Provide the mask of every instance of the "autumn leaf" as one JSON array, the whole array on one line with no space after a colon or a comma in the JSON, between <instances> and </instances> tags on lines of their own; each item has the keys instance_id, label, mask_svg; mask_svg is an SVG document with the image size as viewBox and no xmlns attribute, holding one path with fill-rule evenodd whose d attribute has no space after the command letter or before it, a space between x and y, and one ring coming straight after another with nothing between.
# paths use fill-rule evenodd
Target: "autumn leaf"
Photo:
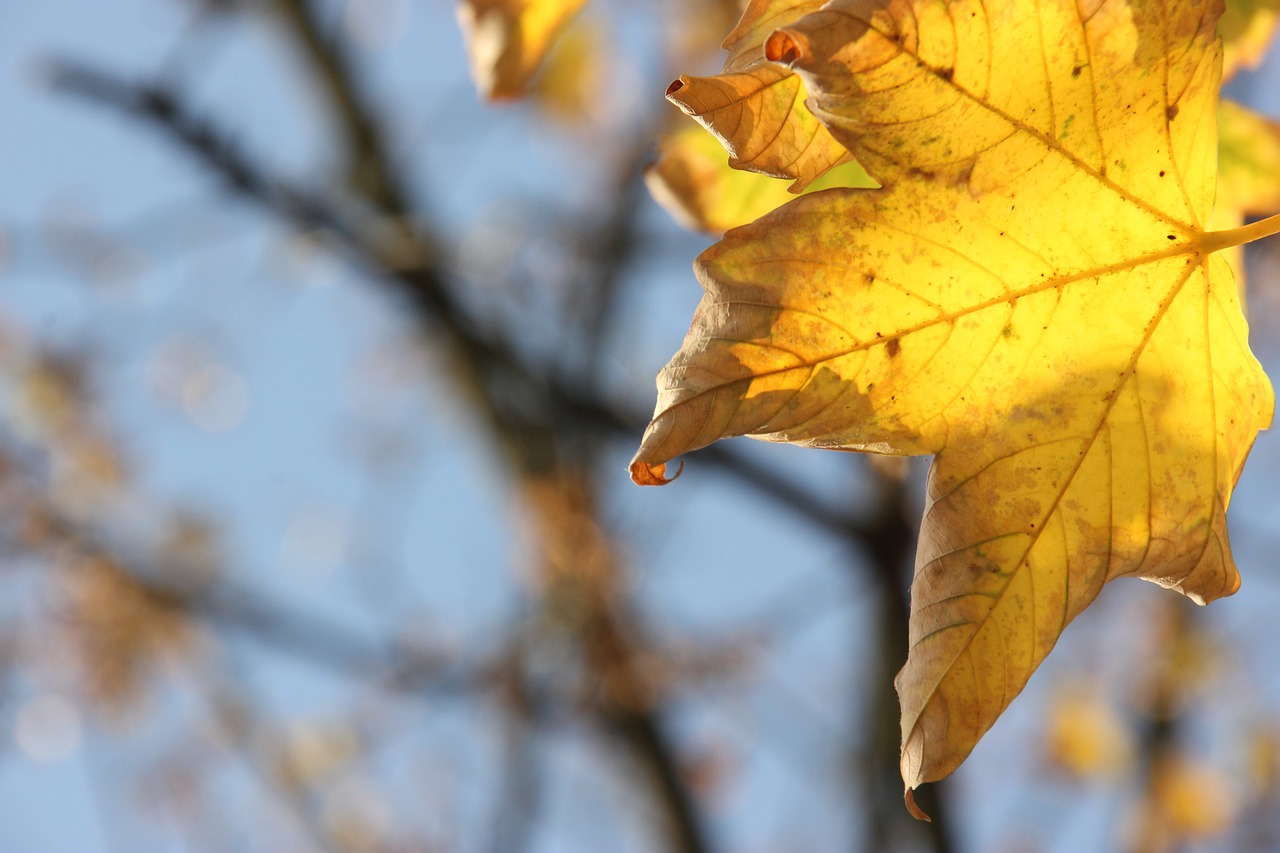
<instances>
[{"instance_id":1,"label":"autumn leaf","mask_svg":"<svg viewBox=\"0 0 1280 853\"><path fill-rule=\"evenodd\" d=\"M778 178L793 179L792 191L798 193L826 170L850 160L849 152L833 138L825 126L805 107L807 94L802 80L787 67L769 61L764 54L764 41L776 27L820 8L825 0L752 0L723 45L729 53L723 74L707 77L683 75L667 89L667 98L719 138L730 155L730 166Z\"/></svg>"},{"instance_id":2,"label":"autumn leaf","mask_svg":"<svg viewBox=\"0 0 1280 853\"><path fill-rule=\"evenodd\" d=\"M1119 714L1093 689L1073 685L1060 692L1048 709L1045 744L1046 756L1053 767L1072 779L1081 780L1119 776L1130 768L1135 753L1132 735Z\"/></svg>"},{"instance_id":3,"label":"autumn leaf","mask_svg":"<svg viewBox=\"0 0 1280 853\"><path fill-rule=\"evenodd\" d=\"M1268 216L1280 211L1280 122L1262 116L1236 103L1223 100L1219 108L1219 174L1217 200L1214 212L1214 225L1221 227L1232 227L1242 224L1246 216Z\"/></svg>"},{"instance_id":4,"label":"autumn leaf","mask_svg":"<svg viewBox=\"0 0 1280 853\"><path fill-rule=\"evenodd\" d=\"M1154 849L1176 849L1180 842L1202 842L1226 832L1236 820L1240 811L1239 797L1233 791L1230 777L1222 770L1178 756L1167 756L1158 761L1153 769L1153 785L1152 800L1145 811L1144 829L1148 837L1160 838L1163 843Z\"/></svg>"},{"instance_id":5,"label":"autumn leaf","mask_svg":"<svg viewBox=\"0 0 1280 853\"><path fill-rule=\"evenodd\" d=\"M1249 347L1235 283L1218 250L1280 231L1274 219L1227 231L1207 231L1214 196L1220 45L1215 30L1221 3L1026 0L836 0L765 38L765 56L788 66L809 91L808 109L883 187L875 190L832 189L797 199L726 237L699 257L694 269L705 291L683 346L659 376L657 410L631 467L637 482L661 482L669 459L725 436L748 434L767 440L890 454L933 454L913 581L909 659L896 680L902 708L902 773L907 790L952 773L1017 694L1069 624L1114 577L1143 577L1203 602L1234 592L1240 582L1228 545L1225 510L1249 448L1272 417L1273 391Z\"/></svg>"},{"instance_id":6,"label":"autumn leaf","mask_svg":"<svg viewBox=\"0 0 1280 853\"><path fill-rule=\"evenodd\" d=\"M1280 212L1280 124L1231 101L1222 100L1218 112L1219 142L1219 170L1216 202L1212 222L1217 229L1241 226L1248 216L1268 216ZM1244 265L1243 246L1225 248L1222 254L1231 267L1239 282L1243 282Z\"/></svg>"},{"instance_id":7,"label":"autumn leaf","mask_svg":"<svg viewBox=\"0 0 1280 853\"><path fill-rule=\"evenodd\" d=\"M722 48L728 52L724 70L730 72L743 70L757 64L764 58L763 53L764 44L775 30L788 25L821 8L827 0L749 0L737 23L722 43Z\"/></svg>"},{"instance_id":8,"label":"autumn leaf","mask_svg":"<svg viewBox=\"0 0 1280 853\"><path fill-rule=\"evenodd\" d=\"M491 100L512 99L526 94L531 80L563 27L583 6L586 0L461 0L457 9L457 16L464 38L473 79L482 96Z\"/></svg>"},{"instance_id":9,"label":"autumn leaf","mask_svg":"<svg viewBox=\"0 0 1280 853\"><path fill-rule=\"evenodd\" d=\"M528 88L533 101L553 122L577 131L601 118L608 104L606 63L607 39L598 27L584 21L581 25L571 25L561 35L555 48L543 61L541 72Z\"/></svg>"},{"instance_id":10,"label":"autumn leaf","mask_svg":"<svg viewBox=\"0 0 1280 853\"><path fill-rule=\"evenodd\" d=\"M1277 25L1280 21L1280 0L1228 0L1218 28L1224 42L1223 76L1224 82L1241 69L1258 67L1275 35Z\"/></svg>"},{"instance_id":11,"label":"autumn leaf","mask_svg":"<svg viewBox=\"0 0 1280 853\"><path fill-rule=\"evenodd\" d=\"M681 76L669 89L666 97L710 131L729 153L728 169L706 137L689 129L669 134L660 142L658 160L646 171L646 182L653 196L685 227L718 233L752 221L790 200L791 194L837 186L854 187L878 186L806 108L806 90L797 76L764 57L764 42L774 30L820 8L826 0L752 0L722 45L728 53L723 74L712 77ZM768 178L793 179L789 193Z\"/></svg>"},{"instance_id":12,"label":"autumn leaf","mask_svg":"<svg viewBox=\"0 0 1280 853\"><path fill-rule=\"evenodd\" d=\"M755 173L732 169L728 166L722 146L699 126L690 125L681 130L667 135L659 141L657 160L646 169L645 181L652 197L686 228L720 234L732 228L747 224L795 198L783 181ZM832 187L872 187L876 185L858 163L850 161L826 171L802 191L809 193Z\"/></svg>"}]
</instances>

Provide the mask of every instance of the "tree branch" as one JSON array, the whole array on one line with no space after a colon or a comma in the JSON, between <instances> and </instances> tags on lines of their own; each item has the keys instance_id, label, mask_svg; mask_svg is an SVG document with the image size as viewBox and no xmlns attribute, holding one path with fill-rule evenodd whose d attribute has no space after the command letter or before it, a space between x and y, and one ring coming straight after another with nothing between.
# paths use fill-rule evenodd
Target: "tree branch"
<instances>
[{"instance_id":1,"label":"tree branch","mask_svg":"<svg viewBox=\"0 0 1280 853\"><path fill-rule=\"evenodd\" d=\"M446 273L436 265L429 241L407 232L401 210L383 209L397 221L391 231L364 229L306 193L268 178L221 135L186 111L169 93L158 87L128 84L83 66L63 62L52 79L56 88L115 108L162 129L226 179L231 189L256 201L297 228L325 228L358 263L411 298L423 322L442 334L454 362L457 387L484 419L520 480L537 478L557 468L557 431L573 428L583 410L593 405L568 399L556 385L528 368L504 342L482 335L459 308L445 285ZM610 706L599 709L605 726L621 735L630 748L653 772L646 774L680 852L703 853L708 849L692 800L679 777L675 755L651 708L630 708L624 721ZM532 412L509 400L513 379L522 399L541 401Z\"/></svg>"},{"instance_id":2,"label":"tree branch","mask_svg":"<svg viewBox=\"0 0 1280 853\"><path fill-rule=\"evenodd\" d=\"M398 185L365 106L354 89L344 57L321 38L306 0L277 0L300 31L300 43L327 80L341 121L349 126L352 149L362 175L371 176L367 198L380 215L374 217L267 175L210 123L194 115L163 86L127 83L107 73L71 62L58 63L54 87L142 120L190 152L205 168L222 177L232 191L259 204L282 221L302 230L324 230L347 257L413 305L426 326L441 334L455 364L456 384L481 416L520 477L537 476L558 466L560 435L607 435L632 439L640 433L643 420L621 413L592 388L574 387L556 379L555 372L530 365L506 341L483 330L457 303L447 283L451 277L430 237L411 231L403 195L376 187ZM769 497L812 524L859 548L879 583L899 584L901 564L896 557L911 545L910 531L884 526L882 517L865 519L834 509L811 492L732 449L717 446L701 450L697 458ZM648 710L645 720L605 718L610 728L623 735L650 764L650 779L676 829L677 849L700 851L708 848L657 718ZM634 216L620 215L610 222L612 270L628 253ZM525 389L517 403L502 390L513 387ZM239 618L255 620L251 611L237 611Z\"/></svg>"}]
</instances>

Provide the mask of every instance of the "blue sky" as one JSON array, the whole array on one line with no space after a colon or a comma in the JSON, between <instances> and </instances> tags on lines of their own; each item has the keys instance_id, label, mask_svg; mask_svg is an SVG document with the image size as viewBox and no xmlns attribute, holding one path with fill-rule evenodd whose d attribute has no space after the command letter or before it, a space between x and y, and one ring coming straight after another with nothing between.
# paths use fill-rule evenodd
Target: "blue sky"
<instances>
[{"instance_id":1,"label":"blue sky","mask_svg":"<svg viewBox=\"0 0 1280 853\"><path fill-rule=\"evenodd\" d=\"M514 570L521 545L500 464L444 386L399 307L356 272L227 194L153 133L41 86L42 59L69 56L139 79L173 73L200 112L217 117L244 147L281 174L306 181L336 157L320 101L266 26L223 25L191 31L191 4L162 0L0 2L0 230L8 250L0 264L0 320L42 341L90 347L103 414L132 457L142 496L112 510L112 530L123 541L148 541L167 507L187 506L218 519L228 564L254 589L371 634L387 622L409 625L468 657L492 650L521 604ZM772 635L761 651L760 682L681 701L676 730L687 740L745 756L711 810L727 839L760 851L782 838L812 850L852 830L838 800L850 694L869 689L849 661L865 656L873 603L857 596L848 554L801 522L779 524L774 508L696 463L671 490L635 490L624 482L627 448L618 448L611 515L644 567L633 582L657 631L692 642L737 636L762 624ZM414 3L398 36L360 56L420 195L430 198L433 226L463 247L488 223L517 223L546 204L586 210L599 179L583 166L583 146L519 108L482 108L470 88L450 4ZM81 719L82 736L63 755L33 755L21 732L22 709L67 692L56 676L30 672L0 705L0 852L189 850L176 826L122 819L137 809L139 792L118 781L183 739L202 708L199 687L171 672L141 724L117 732ZM1233 504L1232 528L1246 589L1210 609L1213 628L1239 643L1233 672L1262 714L1280 707L1280 682L1269 650L1280 645L1275 531L1280 528L1280 438L1262 435ZM629 292L626 314L645 320L618 331L607 373L647 406L654 373L679 342L698 294L687 265L706 239L681 233L651 204L643 215L655 249ZM425 761L459 807L452 819L460 849L479 849L498 745L490 716L473 706L447 702L393 714L403 754ZM1048 814L1060 790L1008 791L1009 767L1034 773L1030 750L1053 682L1040 676L957 777L973 850L1007 837L1014 807ZM555 773L536 851L597 850L613 819L627 827L628 799L614 768L569 727L543 745ZM224 651L255 696L283 723L340 717L359 707L361 686L234 641ZM1114 622L1144 607L1155 590L1125 583L1069 632L1046 671L1069 675L1134 631ZM857 500L854 465L844 456L754 444L758 458L817 484L833 500ZM1064 818L1055 850L1090 849L1110 832L1107 790L1094 789ZM1280 363L1280 283L1273 256L1252 303L1259 355L1273 372ZM55 251L58 226L105 233L120 273L99 280ZM244 816L263 815L265 839L290 837L260 805L251 773L231 768L222 789ZM1274 61L1230 90L1259 109L1280 117L1280 62ZM417 772L408 757L385 756L358 782L392 789ZM614 34L638 81L650 71L635 53L644 33ZM41 607L35 585L3 607L33 618ZM379 463L367 444L372 433L397 448L390 464ZM229 827L232 849L268 849L262 840ZM193 373L214 390L194 401L182 396ZM643 851L646 835L632 824L619 845ZM188 371L167 391L165 369L180 361ZM1123 680L1124 653L1102 666ZM611 820L583 820L583 803ZM1230 709L1209 719L1230 723Z\"/></svg>"}]
</instances>

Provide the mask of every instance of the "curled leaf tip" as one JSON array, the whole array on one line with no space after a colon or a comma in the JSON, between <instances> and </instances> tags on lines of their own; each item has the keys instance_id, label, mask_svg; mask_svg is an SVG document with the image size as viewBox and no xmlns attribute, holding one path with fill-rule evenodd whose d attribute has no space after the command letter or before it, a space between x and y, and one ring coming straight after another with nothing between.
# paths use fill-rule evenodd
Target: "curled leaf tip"
<instances>
[{"instance_id":1,"label":"curled leaf tip","mask_svg":"<svg viewBox=\"0 0 1280 853\"><path fill-rule=\"evenodd\" d=\"M905 804L908 811L915 819L927 822L932 822L930 816L926 813L916 804L913 794L913 789L909 788L905 790L904 797Z\"/></svg>"},{"instance_id":2,"label":"curled leaf tip","mask_svg":"<svg viewBox=\"0 0 1280 853\"><path fill-rule=\"evenodd\" d=\"M641 461L633 461L629 467L630 476L635 484L643 486L659 486L668 484L680 476L683 470L684 464L682 461L674 474L670 477L665 477L666 464L662 463L654 465Z\"/></svg>"},{"instance_id":3,"label":"curled leaf tip","mask_svg":"<svg viewBox=\"0 0 1280 853\"><path fill-rule=\"evenodd\" d=\"M793 64L808 55L808 40L804 34L786 29L780 29L773 32L766 41L764 47L765 55L768 60L788 64Z\"/></svg>"},{"instance_id":4,"label":"curled leaf tip","mask_svg":"<svg viewBox=\"0 0 1280 853\"><path fill-rule=\"evenodd\" d=\"M667 88L665 94L668 98L685 87L685 79L683 76L673 81Z\"/></svg>"}]
</instances>

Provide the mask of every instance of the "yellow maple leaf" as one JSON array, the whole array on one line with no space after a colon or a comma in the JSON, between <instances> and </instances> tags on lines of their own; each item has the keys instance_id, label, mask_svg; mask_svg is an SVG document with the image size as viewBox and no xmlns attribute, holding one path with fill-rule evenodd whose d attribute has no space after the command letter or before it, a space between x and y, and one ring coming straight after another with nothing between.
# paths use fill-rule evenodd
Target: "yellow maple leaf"
<instances>
[{"instance_id":1,"label":"yellow maple leaf","mask_svg":"<svg viewBox=\"0 0 1280 853\"><path fill-rule=\"evenodd\" d=\"M1234 592L1239 582L1228 544L1224 511L1255 434L1270 423L1274 402L1270 384L1247 345L1247 329L1230 269L1215 252L1280 230L1272 219L1228 231L1207 231L1215 184L1220 2L1025 0L833 0L821 9L766 37L766 56L787 64L808 89L808 107L883 187L875 190L831 190L799 198L725 237L694 265L705 292L683 346L659 376L657 409L631 467L637 482L664 482L665 463L684 452L729 435L890 454L933 454L912 589L909 657L896 681L902 707L902 772L907 791L952 772L1021 689L1070 621L1115 577L1143 577L1203 602Z\"/></svg>"},{"instance_id":2,"label":"yellow maple leaf","mask_svg":"<svg viewBox=\"0 0 1280 853\"><path fill-rule=\"evenodd\" d=\"M686 228L718 234L753 221L796 197L781 181L760 174L730 168L719 141L699 127L687 126L659 138L657 159L646 169L645 180L653 198ZM1216 229L1240 226L1248 216L1268 216L1280 211L1280 124L1232 101L1222 100L1219 105L1219 153L1217 195L1212 222ZM835 187L878 187L857 162L850 161L826 171L803 189L804 194ZM1240 281L1242 247L1232 247L1223 251Z\"/></svg>"},{"instance_id":3,"label":"yellow maple leaf","mask_svg":"<svg viewBox=\"0 0 1280 853\"><path fill-rule=\"evenodd\" d=\"M457 15L467 50L472 76L481 95L492 100L516 98L526 94L531 80L562 29L587 0L460 0Z\"/></svg>"}]
</instances>

